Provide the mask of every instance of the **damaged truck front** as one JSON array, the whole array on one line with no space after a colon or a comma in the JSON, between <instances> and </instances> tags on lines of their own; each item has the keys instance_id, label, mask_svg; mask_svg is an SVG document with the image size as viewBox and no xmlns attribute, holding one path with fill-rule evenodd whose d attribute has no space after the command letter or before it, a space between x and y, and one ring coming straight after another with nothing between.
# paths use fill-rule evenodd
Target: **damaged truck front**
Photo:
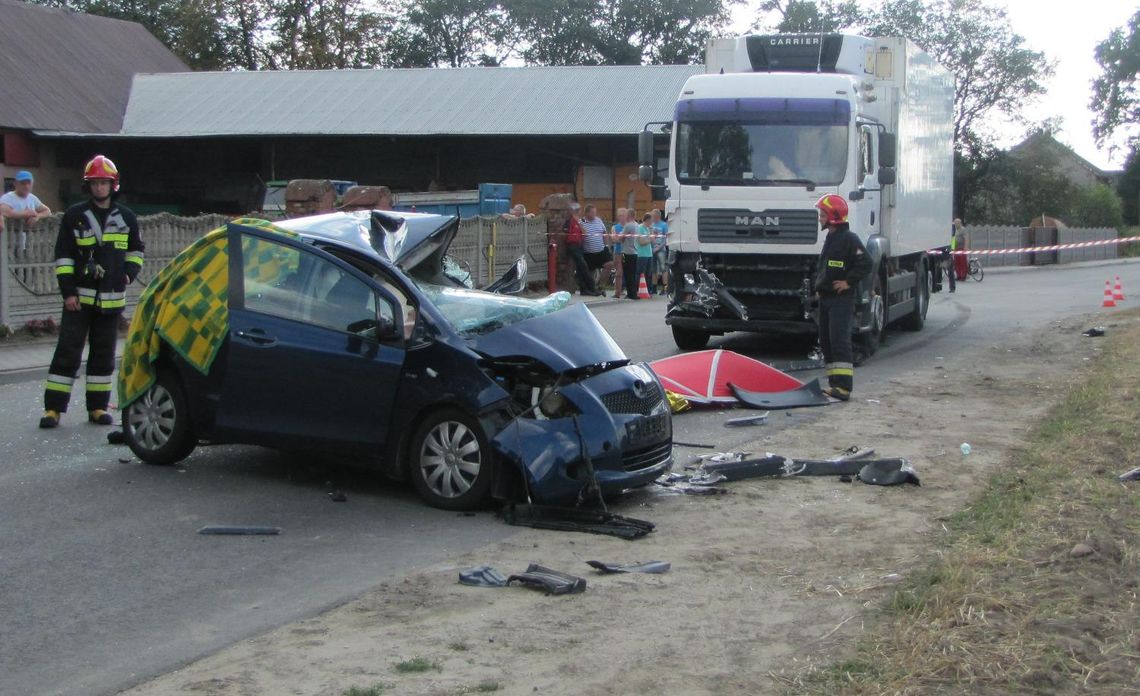
<instances>
[{"instance_id":1,"label":"damaged truck front","mask_svg":"<svg viewBox=\"0 0 1140 696\"><path fill-rule=\"evenodd\" d=\"M679 96L669 130L667 186L670 261L674 288L666 318L679 348L698 349L712 336L737 331L791 334L815 332L812 281L824 239L813 204L825 193L838 193L850 201L850 227L865 240L875 270L858 288L855 334L865 356L874 352L887 325L896 321L915 331L923 326L928 305L934 259L927 254L949 241L952 200L952 126L954 85L952 76L904 38L785 34L710 40L705 75L690 77ZM655 150L654 133L646 129L639 144L642 179L655 180L654 164L662 159Z\"/></svg>"}]
</instances>

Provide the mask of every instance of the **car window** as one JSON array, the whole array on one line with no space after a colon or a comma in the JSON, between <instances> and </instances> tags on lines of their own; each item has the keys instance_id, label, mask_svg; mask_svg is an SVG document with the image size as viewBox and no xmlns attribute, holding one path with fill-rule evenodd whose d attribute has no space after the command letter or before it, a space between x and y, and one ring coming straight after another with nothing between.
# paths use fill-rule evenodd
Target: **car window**
<instances>
[{"instance_id":1,"label":"car window","mask_svg":"<svg viewBox=\"0 0 1140 696\"><path fill-rule=\"evenodd\" d=\"M341 331L356 332L370 325L374 326L378 309L378 296L365 282L328 260L287 245L253 237L243 239L244 306L248 309ZM379 298L379 315L399 325L400 321L392 303L385 298Z\"/></svg>"}]
</instances>

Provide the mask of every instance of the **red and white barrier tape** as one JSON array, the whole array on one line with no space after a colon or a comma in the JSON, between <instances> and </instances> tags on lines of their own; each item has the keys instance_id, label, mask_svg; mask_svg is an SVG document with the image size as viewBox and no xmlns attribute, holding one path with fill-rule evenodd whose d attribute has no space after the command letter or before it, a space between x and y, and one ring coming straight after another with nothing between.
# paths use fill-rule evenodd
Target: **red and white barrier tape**
<instances>
[{"instance_id":1,"label":"red and white barrier tape","mask_svg":"<svg viewBox=\"0 0 1140 696\"><path fill-rule=\"evenodd\" d=\"M951 251L952 255L988 255L1022 253L1049 252L1069 250L1140 241L1140 236L1122 238L1045 246L1008 249L974 249ZM940 254L940 250L935 249L927 252L933 254Z\"/></svg>"}]
</instances>

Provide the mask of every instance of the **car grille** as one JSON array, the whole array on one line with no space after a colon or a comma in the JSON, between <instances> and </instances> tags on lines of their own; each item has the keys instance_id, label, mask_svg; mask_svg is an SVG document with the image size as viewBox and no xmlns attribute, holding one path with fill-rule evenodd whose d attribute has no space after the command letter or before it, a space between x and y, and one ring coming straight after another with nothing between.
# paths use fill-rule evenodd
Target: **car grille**
<instances>
[{"instance_id":1,"label":"car grille","mask_svg":"<svg viewBox=\"0 0 1140 696\"><path fill-rule=\"evenodd\" d=\"M628 472L633 472L652 467L671 457L672 444L671 438L663 442L648 447L635 450L629 450L624 453L622 460L623 469Z\"/></svg>"},{"instance_id":2,"label":"car grille","mask_svg":"<svg viewBox=\"0 0 1140 696\"><path fill-rule=\"evenodd\" d=\"M630 389L613 392L603 395L601 399L608 411L617 414L632 414L649 415L662 399L662 392L656 383L645 384L643 396L639 397Z\"/></svg>"},{"instance_id":3,"label":"car grille","mask_svg":"<svg viewBox=\"0 0 1140 696\"><path fill-rule=\"evenodd\" d=\"M761 244L816 244L819 232L818 215L815 210L783 209L759 211L744 209L703 209L698 209L698 241Z\"/></svg>"}]
</instances>

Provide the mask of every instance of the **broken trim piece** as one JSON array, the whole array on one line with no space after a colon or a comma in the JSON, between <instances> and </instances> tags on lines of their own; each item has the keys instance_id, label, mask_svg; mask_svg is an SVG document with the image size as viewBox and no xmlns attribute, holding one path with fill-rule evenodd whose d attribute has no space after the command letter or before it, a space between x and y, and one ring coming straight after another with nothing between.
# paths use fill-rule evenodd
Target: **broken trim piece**
<instances>
[{"instance_id":1,"label":"broken trim piece","mask_svg":"<svg viewBox=\"0 0 1140 696\"><path fill-rule=\"evenodd\" d=\"M669 571L671 567L671 563L663 561L652 561L640 563L624 564L607 563L595 560L587 560L587 564L604 574L633 573L661 574Z\"/></svg>"},{"instance_id":2,"label":"broken trim piece","mask_svg":"<svg viewBox=\"0 0 1140 696\"><path fill-rule=\"evenodd\" d=\"M742 389L729 382L729 387L740 402L752 408L771 410L787 409L803 407L825 406L832 402L823 392L818 377L812 381L795 389L778 392L754 392Z\"/></svg>"},{"instance_id":3,"label":"broken trim piece","mask_svg":"<svg viewBox=\"0 0 1140 696\"><path fill-rule=\"evenodd\" d=\"M587 583L585 579L532 563L528 567L526 572L509 576L507 580L509 584L517 582L525 586L543 590L549 595L576 594L586 591Z\"/></svg>"},{"instance_id":4,"label":"broken trim piece","mask_svg":"<svg viewBox=\"0 0 1140 696\"><path fill-rule=\"evenodd\" d=\"M655 530L655 525L650 522L603 511L517 503L504 506L501 515L509 525L564 531L574 531L615 536L630 540L640 538Z\"/></svg>"}]
</instances>

